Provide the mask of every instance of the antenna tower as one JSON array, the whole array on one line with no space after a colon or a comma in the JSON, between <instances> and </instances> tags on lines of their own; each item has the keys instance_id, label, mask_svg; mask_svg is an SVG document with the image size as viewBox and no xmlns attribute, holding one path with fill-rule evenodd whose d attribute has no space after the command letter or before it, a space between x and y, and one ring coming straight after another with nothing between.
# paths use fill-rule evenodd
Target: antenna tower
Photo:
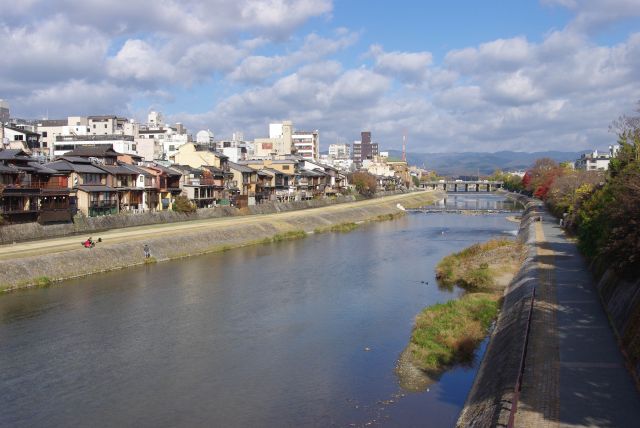
<instances>
[{"instance_id":1,"label":"antenna tower","mask_svg":"<svg viewBox=\"0 0 640 428\"><path fill-rule=\"evenodd\" d=\"M402 160L406 162L406 147L407 133L406 128L403 132L403 136L402 155Z\"/></svg>"}]
</instances>

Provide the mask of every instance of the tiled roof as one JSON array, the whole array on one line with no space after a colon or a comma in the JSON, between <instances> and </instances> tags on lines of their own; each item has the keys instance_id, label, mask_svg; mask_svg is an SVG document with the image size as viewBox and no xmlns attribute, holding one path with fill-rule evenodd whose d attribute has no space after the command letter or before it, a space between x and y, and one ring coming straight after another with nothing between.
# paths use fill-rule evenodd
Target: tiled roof
<instances>
[{"instance_id":1,"label":"tiled roof","mask_svg":"<svg viewBox=\"0 0 640 428\"><path fill-rule=\"evenodd\" d=\"M230 161L228 163L230 168L242 172L256 172L256 170L247 166L238 164Z\"/></svg>"}]
</instances>

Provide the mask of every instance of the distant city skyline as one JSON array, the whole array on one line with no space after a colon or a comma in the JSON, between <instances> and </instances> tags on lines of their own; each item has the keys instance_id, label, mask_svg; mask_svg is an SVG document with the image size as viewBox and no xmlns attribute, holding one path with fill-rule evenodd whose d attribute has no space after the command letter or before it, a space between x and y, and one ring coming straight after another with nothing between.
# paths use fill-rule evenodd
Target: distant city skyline
<instances>
[{"instance_id":1,"label":"distant city skyline","mask_svg":"<svg viewBox=\"0 0 640 428\"><path fill-rule=\"evenodd\" d=\"M408 131L408 152L581 150L606 147L617 139L607 128L620 114L632 114L640 97L640 0L547 0L514 2L457 0L441 4L404 0L394 2L355 0L165 0L153 3L130 0L72 0L11 2L0 0L0 49L4 60L0 72L0 98L10 102L12 117L61 119L67 116L113 114L145 121L149 110L163 111L167 123L182 122L194 134L201 129L211 129L218 138L230 138L233 132L242 131L247 139L268 136L268 123L291 120L296 129L319 129L322 152L332 143L359 141L360 131L369 131L382 149L401 150L403 131Z\"/></svg>"}]
</instances>

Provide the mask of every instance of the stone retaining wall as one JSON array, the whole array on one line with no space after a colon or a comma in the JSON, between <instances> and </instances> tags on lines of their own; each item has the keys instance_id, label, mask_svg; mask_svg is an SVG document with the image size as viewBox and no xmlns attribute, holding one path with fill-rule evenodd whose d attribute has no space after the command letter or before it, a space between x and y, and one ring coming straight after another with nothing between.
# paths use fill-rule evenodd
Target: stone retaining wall
<instances>
[{"instance_id":1,"label":"stone retaining wall","mask_svg":"<svg viewBox=\"0 0 640 428\"><path fill-rule=\"evenodd\" d=\"M610 321L635 371L636 378L640 372L640 279L632 280L626 280L618 277L613 270L607 269L596 285Z\"/></svg>"},{"instance_id":2,"label":"stone retaining wall","mask_svg":"<svg viewBox=\"0 0 640 428\"><path fill-rule=\"evenodd\" d=\"M203 228L195 232L179 233L173 234L169 237L146 238L142 241L136 241L111 244L104 242L89 250L80 247L76 250L9 260L0 260L0 291L28 287L43 281L56 281L145 263L144 254L142 249L144 242L150 246L153 258L159 261L224 250L241 246L254 244L277 234L301 230L309 232L315 229L343 223L373 220L382 215L395 214L401 212L396 206L398 202L410 204L430 203L439 197L439 193L427 192L406 194L401 200L383 201L373 205L344 207L344 209L328 211L319 210L295 216L287 216L275 221L263 221L258 217L248 224L226 226L222 228L212 229ZM308 201L302 204L310 208L314 201Z\"/></svg>"},{"instance_id":3,"label":"stone retaining wall","mask_svg":"<svg viewBox=\"0 0 640 428\"><path fill-rule=\"evenodd\" d=\"M524 347L532 294L539 277L539 269L535 260L536 254L534 221L542 214L542 204L521 195L514 196L526 207L519 227L518 240L527 246L527 256L521 268L505 291L503 303L483 359L464 407L457 422L457 427L484 427L507 426L520 371L522 352Z\"/></svg>"},{"instance_id":4,"label":"stone retaining wall","mask_svg":"<svg viewBox=\"0 0 640 428\"><path fill-rule=\"evenodd\" d=\"M129 214L123 213L114 215L95 217L87 217L77 216L72 223L49 225L41 225L35 222L31 223L8 225L0 227L0 244L6 244L31 240L45 239L76 234L87 235L93 235L106 230L131 227L224 217L251 214L264 214L320 207L339 203L355 201L355 196L340 196L333 199L324 199L288 202L284 203L270 202L245 208L241 210L228 206L220 206L213 208L198 209L195 213L187 214L171 211L161 211L136 214Z\"/></svg>"}]
</instances>

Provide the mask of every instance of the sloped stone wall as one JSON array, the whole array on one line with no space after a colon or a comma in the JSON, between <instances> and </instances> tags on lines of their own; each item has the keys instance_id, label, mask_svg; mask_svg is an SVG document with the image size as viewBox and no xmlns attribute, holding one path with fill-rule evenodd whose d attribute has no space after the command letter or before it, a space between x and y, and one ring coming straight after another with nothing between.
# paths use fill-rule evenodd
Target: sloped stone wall
<instances>
[{"instance_id":1,"label":"sloped stone wall","mask_svg":"<svg viewBox=\"0 0 640 428\"><path fill-rule=\"evenodd\" d=\"M375 220L378 216L399 213L397 202L413 204L419 203L428 204L440 197L435 191L408 194L400 200L389 201L381 200L377 203L364 206L354 205L346 206L342 209L327 211L322 210L305 212L295 215L284 215L277 221L262 220L258 215L252 221L237 225L227 225L223 228L204 228L191 232L177 232L169 236L155 237L147 237L142 240L114 243L104 242L91 249L86 249L79 246L77 250L33 256L10 260L0 260L0 291L30 287L45 278L49 281L55 281L138 265L145 263L143 248L144 243L149 244L154 260L160 261L219 251L241 246L254 244L280 233L303 230L309 232L317 228L345 223ZM303 204L308 208L313 207L317 202L307 201Z\"/></svg>"},{"instance_id":2,"label":"sloped stone wall","mask_svg":"<svg viewBox=\"0 0 640 428\"><path fill-rule=\"evenodd\" d=\"M507 426L513 402L520 369L522 351L525 344L527 327L533 292L539 277L539 269L535 260L536 254L534 222L541 213L541 204L523 196L519 200L526 207L519 227L518 240L527 246L527 256L521 268L505 291L502 307L483 359L464 407L457 422L457 427L484 427Z\"/></svg>"}]
</instances>

